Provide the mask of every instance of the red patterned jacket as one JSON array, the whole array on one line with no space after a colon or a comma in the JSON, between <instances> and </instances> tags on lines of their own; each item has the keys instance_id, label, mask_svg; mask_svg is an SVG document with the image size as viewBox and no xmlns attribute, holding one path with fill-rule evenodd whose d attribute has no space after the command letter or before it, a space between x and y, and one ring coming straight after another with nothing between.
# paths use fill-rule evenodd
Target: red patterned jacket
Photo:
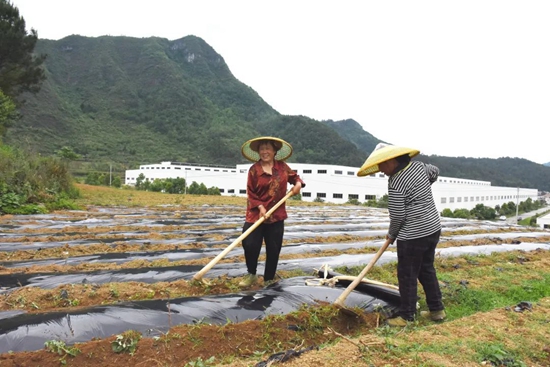
<instances>
[{"instance_id":1,"label":"red patterned jacket","mask_svg":"<svg viewBox=\"0 0 550 367\"><path fill-rule=\"evenodd\" d=\"M253 164L249 170L247 184L247 201L246 222L253 223L259 219L259 211L258 206L263 205L267 212L286 195L288 183L293 185L298 182L302 182L302 187L305 187L305 183L301 179L298 174L294 171L283 161L279 161L275 160L273 166L271 175L263 171L260 160ZM285 220L287 217L285 202L263 223L272 223Z\"/></svg>"}]
</instances>

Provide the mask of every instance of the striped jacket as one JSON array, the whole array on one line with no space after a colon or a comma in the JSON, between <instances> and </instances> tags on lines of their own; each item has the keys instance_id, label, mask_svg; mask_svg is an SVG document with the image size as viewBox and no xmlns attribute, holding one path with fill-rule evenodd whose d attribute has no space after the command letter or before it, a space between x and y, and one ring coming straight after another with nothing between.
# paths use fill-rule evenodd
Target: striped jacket
<instances>
[{"instance_id":1,"label":"striped jacket","mask_svg":"<svg viewBox=\"0 0 550 367\"><path fill-rule=\"evenodd\" d=\"M435 166L417 161L412 161L409 165L391 176L388 181L388 207L390 218L390 224L388 234L391 239L408 240L424 237L432 234L441 229L440 216L434 201L431 188L431 184L437 180L439 173L439 169Z\"/></svg>"}]
</instances>

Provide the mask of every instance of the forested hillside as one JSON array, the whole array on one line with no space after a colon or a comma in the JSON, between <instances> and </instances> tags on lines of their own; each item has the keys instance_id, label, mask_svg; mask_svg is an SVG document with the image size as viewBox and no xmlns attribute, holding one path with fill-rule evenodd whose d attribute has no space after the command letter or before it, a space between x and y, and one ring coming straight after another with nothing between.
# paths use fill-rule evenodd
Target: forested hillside
<instances>
[{"instance_id":1,"label":"forested hillside","mask_svg":"<svg viewBox=\"0 0 550 367\"><path fill-rule=\"evenodd\" d=\"M97 37L70 36L60 40L38 40L35 53L49 55L44 63L46 79L39 94L26 96L27 101L21 110L22 118L9 128L4 142L50 156L64 147L72 148L88 165L80 170L98 167L109 168L103 163L115 164L119 173L143 163L169 161L232 165L245 162L240 153L240 146L248 139L262 135L274 135L289 141L296 150L289 162L337 164L359 167L380 140L369 133L354 119L318 121L304 116L288 116L279 114L251 88L236 79L222 57L199 37L189 36L173 41L161 38ZM433 156L420 158L440 166L441 175L491 181L495 185L530 187L550 191L550 168L522 159L509 158L493 159L458 158Z\"/></svg>"},{"instance_id":2,"label":"forested hillside","mask_svg":"<svg viewBox=\"0 0 550 367\"><path fill-rule=\"evenodd\" d=\"M505 157L496 159L483 158L479 158L428 156L419 155L418 159L437 165L440 169L441 175L446 176L490 181L492 185L499 186L532 188L536 188L540 190L550 191L550 167L532 162L525 159Z\"/></svg>"},{"instance_id":3,"label":"forested hillside","mask_svg":"<svg viewBox=\"0 0 550 367\"><path fill-rule=\"evenodd\" d=\"M301 117L282 116L264 101L254 90L235 79L222 57L200 38L192 36L173 41L159 38L100 37L94 38L71 36L58 41L39 40L35 51L49 55L45 63L47 78L40 93L35 96L28 96L26 105L22 110L23 118L7 134L7 143L31 147L42 154L50 154L66 145L88 160L108 159L131 166L141 163L165 160L218 164L232 164L243 162L239 148L246 140L262 134L273 134L288 140L300 151L301 145L308 148L293 157L297 161L321 159L320 163L360 164L363 154L320 122ZM333 146L337 148L330 155L325 152Z\"/></svg>"}]
</instances>

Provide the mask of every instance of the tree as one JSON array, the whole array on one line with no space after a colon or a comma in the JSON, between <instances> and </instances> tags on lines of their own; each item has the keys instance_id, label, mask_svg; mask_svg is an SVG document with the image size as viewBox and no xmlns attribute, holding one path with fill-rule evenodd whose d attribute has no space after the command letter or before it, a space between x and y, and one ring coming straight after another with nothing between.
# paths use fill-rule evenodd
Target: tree
<instances>
[{"instance_id":1,"label":"tree","mask_svg":"<svg viewBox=\"0 0 550 367\"><path fill-rule=\"evenodd\" d=\"M191 194L199 194L200 188L199 184L195 181L194 180L188 188L188 193Z\"/></svg>"},{"instance_id":2,"label":"tree","mask_svg":"<svg viewBox=\"0 0 550 367\"><path fill-rule=\"evenodd\" d=\"M145 190L144 185L145 179L145 175L142 173L140 173L136 180L135 187L138 190Z\"/></svg>"},{"instance_id":3,"label":"tree","mask_svg":"<svg viewBox=\"0 0 550 367\"><path fill-rule=\"evenodd\" d=\"M96 172L89 172L86 177L84 182L85 184L94 185L101 185L101 181L102 177L101 177L100 173Z\"/></svg>"},{"instance_id":4,"label":"tree","mask_svg":"<svg viewBox=\"0 0 550 367\"><path fill-rule=\"evenodd\" d=\"M219 195L217 196L221 195L221 193L219 189L220 188L215 187L212 187L208 188L208 193L206 194L211 195Z\"/></svg>"},{"instance_id":5,"label":"tree","mask_svg":"<svg viewBox=\"0 0 550 367\"><path fill-rule=\"evenodd\" d=\"M58 157L69 160L75 160L80 158L82 156L74 152L74 151L72 147L64 146L62 148L56 151L55 152Z\"/></svg>"},{"instance_id":6,"label":"tree","mask_svg":"<svg viewBox=\"0 0 550 367\"><path fill-rule=\"evenodd\" d=\"M24 18L20 16L18 8L14 7L8 0L0 0L0 90L6 95L16 102L19 95L25 92L35 93L39 91L41 84L45 78L44 70L41 67L47 55L34 55L33 53L38 37L36 30L31 29L30 34L26 31Z\"/></svg>"},{"instance_id":7,"label":"tree","mask_svg":"<svg viewBox=\"0 0 550 367\"><path fill-rule=\"evenodd\" d=\"M15 105L11 99L7 96L0 89L0 135L4 135L6 128L10 126L10 122L14 119L15 115Z\"/></svg>"},{"instance_id":8,"label":"tree","mask_svg":"<svg viewBox=\"0 0 550 367\"><path fill-rule=\"evenodd\" d=\"M121 177L117 176L116 175L113 179L112 184L113 187L120 188L122 185L122 181Z\"/></svg>"},{"instance_id":9,"label":"tree","mask_svg":"<svg viewBox=\"0 0 550 367\"><path fill-rule=\"evenodd\" d=\"M453 217L453 213L450 208L446 208L441 212L441 216L444 217L448 217L452 218Z\"/></svg>"},{"instance_id":10,"label":"tree","mask_svg":"<svg viewBox=\"0 0 550 367\"><path fill-rule=\"evenodd\" d=\"M204 183L201 183L199 186L198 194L202 195L206 195L208 194L208 190Z\"/></svg>"},{"instance_id":11,"label":"tree","mask_svg":"<svg viewBox=\"0 0 550 367\"><path fill-rule=\"evenodd\" d=\"M378 200L377 205L380 208L388 208L389 195L385 194Z\"/></svg>"},{"instance_id":12,"label":"tree","mask_svg":"<svg viewBox=\"0 0 550 367\"><path fill-rule=\"evenodd\" d=\"M482 220L491 220L496 218L496 212L494 208L487 207L482 204L477 204L476 207L470 210L470 215L477 219Z\"/></svg>"},{"instance_id":13,"label":"tree","mask_svg":"<svg viewBox=\"0 0 550 367\"><path fill-rule=\"evenodd\" d=\"M154 192L163 192L164 190L164 184L163 180L159 179L155 179L151 184L150 186L150 190Z\"/></svg>"}]
</instances>

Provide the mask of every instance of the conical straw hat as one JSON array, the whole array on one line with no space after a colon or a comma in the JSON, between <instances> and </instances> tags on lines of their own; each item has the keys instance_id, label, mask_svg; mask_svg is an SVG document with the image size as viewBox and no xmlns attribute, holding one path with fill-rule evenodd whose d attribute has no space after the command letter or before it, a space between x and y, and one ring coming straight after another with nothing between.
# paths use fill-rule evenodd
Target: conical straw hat
<instances>
[{"instance_id":1,"label":"conical straw hat","mask_svg":"<svg viewBox=\"0 0 550 367\"><path fill-rule=\"evenodd\" d=\"M376 173L380 171L379 164L388 160L407 154L412 158L420 153L420 151L411 148L388 145L383 143L379 143L361 167L357 173L357 176L365 176Z\"/></svg>"},{"instance_id":2,"label":"conical straw hat","mask_svg":"<svg viewBox=\"0 0 550 367\"><path fill-rule=\"evenodd\" d=\"M252 139L244 143L241 148L242 155L247 159L253 162L257 162L260 158L258 151L260 143L268 140L273 142L277 152L275 156L275 160L283 161L289 158L293 154L293 149L291 145L287 142L279 138L267 136Z\"/></svg>"}]
</instances>

